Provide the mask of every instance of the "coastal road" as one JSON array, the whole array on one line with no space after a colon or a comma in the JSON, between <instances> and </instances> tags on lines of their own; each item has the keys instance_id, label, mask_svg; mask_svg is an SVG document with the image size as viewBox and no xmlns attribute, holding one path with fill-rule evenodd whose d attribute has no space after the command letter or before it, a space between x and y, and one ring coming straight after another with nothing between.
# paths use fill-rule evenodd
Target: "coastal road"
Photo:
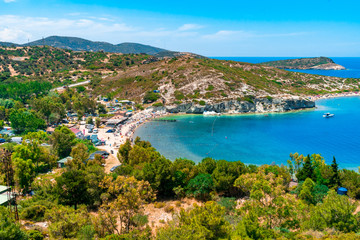
<instances>
[{"instance_id":1,"label":"coastal road","mask_svg":"<svg viewBox=\"0 0 360 240\"><path fill-rule=\"evenodd\" d=\"M69 86L66 86L70 88L79 86L88 84L89 82L90 84L90 80L88 80L83 82L67 85ZM60 87L50 90L52 91L56 91L54 90L60 91L64 89L64 86Z\"/></svg>"}]
</instances>

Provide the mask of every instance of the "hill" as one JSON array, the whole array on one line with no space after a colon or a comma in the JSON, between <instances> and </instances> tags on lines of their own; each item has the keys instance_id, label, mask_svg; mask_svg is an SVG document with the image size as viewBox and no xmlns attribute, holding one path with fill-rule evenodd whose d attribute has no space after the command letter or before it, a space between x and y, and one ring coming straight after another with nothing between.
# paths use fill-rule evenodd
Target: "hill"
<instances>
[{"instance_id":1,"label":"hill","mask_svg":"<svg viewBox=\"0 0 360 240\"><path fill-rule=\"evenodd\" d=\"M255 98L272 96L281 97L304 96L314 95L344 91L359 91L359 79L347 79L298 73L261 65L203 58L196 57L191 54L183 55L172 58L157 58L153 56L144 54L127 54L96 52L79 52L46 46L42 47L0 47L0 97L11 97L10 91L17 91L18 87L9 88L13 82L20 83L32 81L50 83L52 88L90 80L86 91L93 96L99 95L131 100L141 103L148 97L150 91L159 90L155 98L163 101L167 104L194 103L216 103L224 101L239 100L253 101ZM14 95L17 97L25 94L21 92Z\"/></svg>"},{"instance_id":2,"label":"hill","mask_svg":"<svg viewBox=\"0 0 360 240\"><path fill-rule=\"evenodd\" d=\"M101 51L111 53L136 54L145 53L143 54L153 55L159 58L171 58L175 56L190 55L202 57L196 54L188 53L183 53L174 51L170 51L148 45L145 45L137 43L122 43L115 45L110 43L104 42L92 41L81 38L74 37L52 36L49 37L24 44L18 44L7 42L0 42L0 46L10 47L13 46L21 47L30 46L49 46L64 49L76 51L84 51L97 52Z\"/></svg>"},{"instance_id":3,"label":"hill","mask_svg":"<svg viewBox=\"0 0 360 240\"><path fill-rule=\"evenodd\" d=\"M152 55L162 51L164 51L164 49L153 47L148 45L144 45L136 43L124 43L116 45L110 43L104 42L95 42L88 40L80 38L74 37L70 37L52 36L40 40L34 41L23 45L26 46L40 46L45 45L59 48L68 49L76 51L95 51L93 52L101 51L113 53L135 53L133 54L143 53Z\"/></svg>"},{"instance_id":4,"label":"hill","mask_svg":"<svg viewBox=\"0 0 360 240\"><path fill-rule=\"evenodd\" d=\"M287 97L316 95L339 91L349 91L358 89L358 79L346 79L292 72L271 67L247 63L209 59L203 59L188 57L179 57L171 59L163 60L147 64L132 67L123 72L119 72L115 75L105 78L100 81L96 82L96 87L93 88L94 92L111 97L117 97L125 99L131 99L141 103L148 91L159 90L159 96L166 104L195 103L205 102L206 103L213 103L234 100L246 100L251 101L256 98L260 97L275 96Z\"/></svg>"},{"instance_id":5,"label":"hill","mask_svg":"<svg viewBox=\"0 0 360 240\"><path fill-rule=\"evenodd\" d=\"M275 61L265 62L260 64L263 65L270 66L283 69L307 69L336 70L342 70L346 69L342 66L335 63L332 59L325 57L317 57L313 58L304 58L292 59Z\"/></svg>"}]
</instances>

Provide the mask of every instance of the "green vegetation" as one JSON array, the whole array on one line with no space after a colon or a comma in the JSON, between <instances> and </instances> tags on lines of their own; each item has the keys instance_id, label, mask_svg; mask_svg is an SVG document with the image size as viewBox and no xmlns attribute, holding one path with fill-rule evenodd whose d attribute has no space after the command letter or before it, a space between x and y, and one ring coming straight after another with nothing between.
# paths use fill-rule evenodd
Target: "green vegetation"
<instances>
[{"instance_id":1,"label":"green vegetation","mask_svg":"<svg viewBox=\"0 0 360 240\"><path fill-rule=\"evenodd\" d=\"M314 58L307 58L293 59L283 60L273 61L261 63L261 65L264 65L278 68L289 69L308 69L312 67L324 64L333 63L335 62L331 59L326 57L316 57Z\"/></svg>"},{"instance_id":2,"label":"green vegetation","mask_svg":"<svg viewBox=\"0 0 360 240\"><path fill-rule=\"evenodd\" d=\"M187 159L176 159L173 163L162 156L147 142L136 138L133 145L128 141L120 147L118 156L122 164L114 173L106 174L102 165L103 161L100 157L88 162L89 150L83 143L72 140L74 135L64 127L59 127L50 138L46 133L38 132L30 133L23 138L30 140L14 148L13 156L15 173L14 178L15 186L22 194L34 190L36 195L20 200L20 218L25 221L47 221L49 225L47 231L26 230L13 222L12 217L1 207L0 236L10 239L24 239L33 236L64 239L68 238L87 239L99 238L146 239L310 239L318 234L327 238L354 239L355 234L360 230L360 215L354 213L357 205L355 201L347 196L339 196L335 191L338 186L354 185L349 190L349 196L359 200L360 186L355 184L360 177L355 171L339 170L335 159L330 167L319 154L307 155L291 154L287 166L266 165L260 166L245 165L239 161L231 162L206 158L197 164ZM153 207L175 215L169 222L159 221L162 225L151 233L151 226L143 208L157 199ZM73 160L67 163L65 168L58 172L43 174L54 167L57 159L68 154L69 149ZM181 201L171 205L160 199L179 200L185 197L194 198L199 202L188 209L181 209ZM289 188L290 180L296 175L300 182L296 187ZM51 152L39 144L49 141L55 146ZM10 238L6 229L12 229L16 237ZM244 199L241 205L236 200L240 198ZM65 146L66 141L72 144ZM330 234L327 229L332 229Z\"/></svg>"}]
</instances>

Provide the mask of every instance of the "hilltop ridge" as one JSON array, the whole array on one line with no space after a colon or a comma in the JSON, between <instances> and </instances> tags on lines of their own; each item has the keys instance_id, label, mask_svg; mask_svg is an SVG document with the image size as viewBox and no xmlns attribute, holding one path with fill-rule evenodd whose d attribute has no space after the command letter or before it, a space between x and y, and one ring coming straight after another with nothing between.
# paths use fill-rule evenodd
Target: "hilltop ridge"
<instances>
[{"instance_id":1,"label":"hilltop ridge","mask_svg":"<svg viewBox=\"0 0 360 240\"><path fill-rule=\"evenodd\" d=\"M118 44L112 44L107 42L97 41L91 41L86 39L75 37L55 36L51 36L24 44L19 44L8 42L0 42L0 46L7 47L22 47L47 46L69 50L75 51L96 52L118 53L125 54L145 54L154 56L158 58L170 58L178 56L186 55L190 55L194 57L204 58L205 57L196 54L184 52L171 51L164 49L147 45L137 43L127 42L122 43Z\"/></svg>"},{"instance_id":2,"label":"hilltop ridge","mask_svg":"<svg viewBox=\"0 0 360 240\"><path fill-rule=\"evenodd\" d=\"M335 63L332 59L325 57L317 57L313 58L304 58L290 59L284 60L272 61L261 63L259 64L274 67L282 69L303 69L303 70L307 69L328 70L345 70L345 67Z\"/></svg>"}]
</instances>

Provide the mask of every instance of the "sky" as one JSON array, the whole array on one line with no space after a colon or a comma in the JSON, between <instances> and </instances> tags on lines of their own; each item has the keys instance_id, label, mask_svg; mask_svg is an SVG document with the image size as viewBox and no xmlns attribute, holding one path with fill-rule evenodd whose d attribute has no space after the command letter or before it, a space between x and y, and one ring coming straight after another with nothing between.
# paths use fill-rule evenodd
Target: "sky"
<instances>
[{"instance_id":1,"label":"sky","mask_svg":"<svg viewBox=\"0 0 360 240\"><path fill-rule=\"evenodd\" d=\"M116 44L124 42L135 42L154 46L170 50L192 52L206 56L248 56L258 56L309 57L323 56L334 57L360 57L360 0L300 0L296 1L272 0L251 0L221 1L183 0L179 1L141 0L105 0L101 1L89 0L0 0L0 41L19 43L24 43L55 35L78 37L96 41L104 41Z\"/></svg>"}]
</instances>

